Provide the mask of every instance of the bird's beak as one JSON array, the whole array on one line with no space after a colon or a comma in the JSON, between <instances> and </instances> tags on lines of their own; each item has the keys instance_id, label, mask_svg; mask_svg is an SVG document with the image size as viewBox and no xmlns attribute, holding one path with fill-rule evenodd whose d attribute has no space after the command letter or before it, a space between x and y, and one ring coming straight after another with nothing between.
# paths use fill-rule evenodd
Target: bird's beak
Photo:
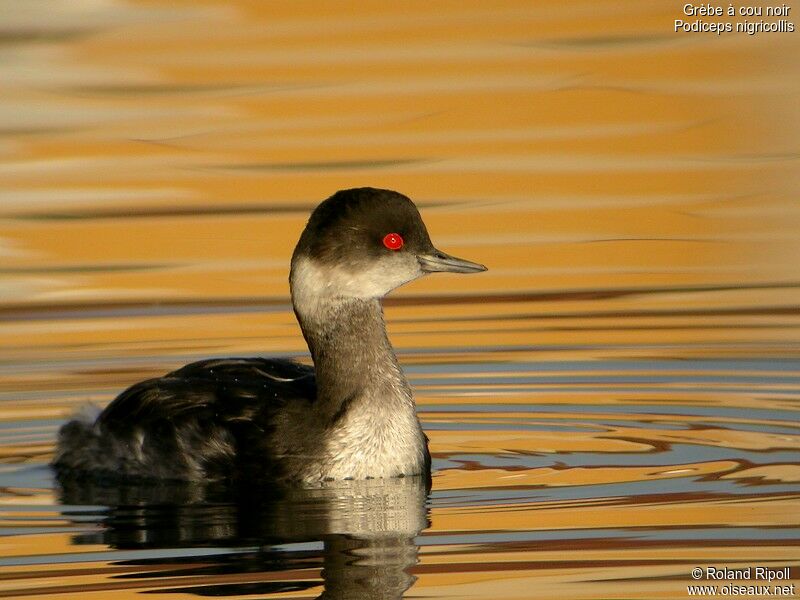
<instances>
[{"instance_id":1,"label":"bird's beak","mask_svg":"<svg viewBox=\"0 0 800 600\"><path fill-rule=\"evenodd\" d=\"M436 272L471 273L486 271L488 268L483 265L449 255L434 248L430 253L417 255L422 271L427 273Z\"/></svg>"}]
</instances>

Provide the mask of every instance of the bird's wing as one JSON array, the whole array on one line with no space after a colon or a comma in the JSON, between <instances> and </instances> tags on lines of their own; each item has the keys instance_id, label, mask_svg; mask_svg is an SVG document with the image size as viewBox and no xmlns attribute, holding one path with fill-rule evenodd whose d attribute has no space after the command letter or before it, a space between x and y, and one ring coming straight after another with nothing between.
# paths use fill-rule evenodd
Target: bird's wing
<instances>
[{"instance_id":1,"label":"bird's wing","mask_svg":"<svg viewBox=\"0 0 800 600\"><path fill-rule=\"evenodd\" d=\"M206 418L218 422L239 421L250 418L257 413L270 412L292 400L313 401L317 393L313 368L286 360L275 360L259 358L236 358L232 359L210 359L189 364L162 377L146 380L132 386L120 394L101 414L99 422L107 427L141 425L154 421L178 422L188 418Z\"/></svg>"}]
</instances>

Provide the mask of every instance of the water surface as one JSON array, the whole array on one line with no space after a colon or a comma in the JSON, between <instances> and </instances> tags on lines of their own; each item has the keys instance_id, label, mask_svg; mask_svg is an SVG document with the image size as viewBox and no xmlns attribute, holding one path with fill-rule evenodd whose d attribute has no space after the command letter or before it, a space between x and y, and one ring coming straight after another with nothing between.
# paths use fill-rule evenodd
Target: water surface
<instances>
[{"instance_id":1,"label":"water surface","mask_svg":"<svg viewBox=\"0 0 800 600\"><path fill-rule=\"evenodd\" d=\"M685 598L693 566L791 566L796 581L800 559L800 285L798 227L798 35L726 36L672 35L675 3L620 1L462 3L360 3L358 8L289 2L100 2L9 3L0 30L0 597L64 598L315 597L408 597L487 598ZM489 265L478 277L432 276L400 290L386 303L391 336L414 389L435 462L432 491L412 480L271 495L192 486L57 486L47 466L58 426L87 400L103 406L128 384L203 357L241 355L308 357L288 301L287 267L291 251L312 206L338 189L363 185L397 189L416 199L438 247Z\"/></svg>"}]
</instances>

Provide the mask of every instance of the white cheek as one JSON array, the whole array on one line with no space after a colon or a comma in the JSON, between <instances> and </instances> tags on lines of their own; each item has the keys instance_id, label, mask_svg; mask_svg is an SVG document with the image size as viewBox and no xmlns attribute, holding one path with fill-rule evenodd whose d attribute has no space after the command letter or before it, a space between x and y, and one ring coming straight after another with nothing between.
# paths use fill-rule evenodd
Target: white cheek
<instances>
[{"instance_id":1,"label":"white cheek","mask_svg":"<svg viewBox=\"0 0 800 600\"><path fill-rule=\"evenodd\" d=\"M395 260L389 259L376 262L368 268L353 272L339 267L322 267L310 258L300 258L295 262L292 272L292 292L295 303L311 303L322 298L346 297L355 298L380 298L392 290L423 275L422 271L417 262L409 260Z\"/></svg>"},{"instance_id":2,"label":"white cheek","mask_svg":"<svg viewBox=\"0 0 800 600\"><path fill-rule=\"evenodd\" d=\"M343 275L343 280L347 281L343 288L343 295L348 295L354 297L361 297L372 298L384 296L394 289L419 277L423 274L418 263L404 260L387 260L381 263L377 263L370 268L356 273Z\"/></svg>"}]
</instances>

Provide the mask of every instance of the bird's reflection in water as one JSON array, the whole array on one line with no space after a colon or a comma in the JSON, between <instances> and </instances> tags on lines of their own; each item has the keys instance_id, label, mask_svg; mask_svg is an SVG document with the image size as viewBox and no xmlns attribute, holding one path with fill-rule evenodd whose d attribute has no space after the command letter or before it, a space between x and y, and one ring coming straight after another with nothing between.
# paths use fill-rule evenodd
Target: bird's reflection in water
<instances>
[{"instance_id":1,"label":"bird's reflection in water","mask_svg":"<svg viewBox=\"0 0 800 600\"><path fill-rule=\"evenodd\" d=\"M199 583L157 591L189 593L202 596L230 596L299 591L320 585L316 572L321 566L324 590L319 599L379 599L400 598L416 579L407 570L417 562L418 548L413 539L429 525L426 501L430 485L424 476L391 479L337 482L314 488L263 489L207 484L150 481L139 483L107 483L85 480L60 482L63 505L97 505L107 507L102 532L76 537L75 544L105 544L117 549L153 549L153 556L136 564L159 566L155 570L126 577L200 577ZM244 550L211 557L158 558L158 549L191 547L240 548ZM298 549L277 547L300 542L321 542L321 546L307 543Z\"/></svg>"}]
</instances>

